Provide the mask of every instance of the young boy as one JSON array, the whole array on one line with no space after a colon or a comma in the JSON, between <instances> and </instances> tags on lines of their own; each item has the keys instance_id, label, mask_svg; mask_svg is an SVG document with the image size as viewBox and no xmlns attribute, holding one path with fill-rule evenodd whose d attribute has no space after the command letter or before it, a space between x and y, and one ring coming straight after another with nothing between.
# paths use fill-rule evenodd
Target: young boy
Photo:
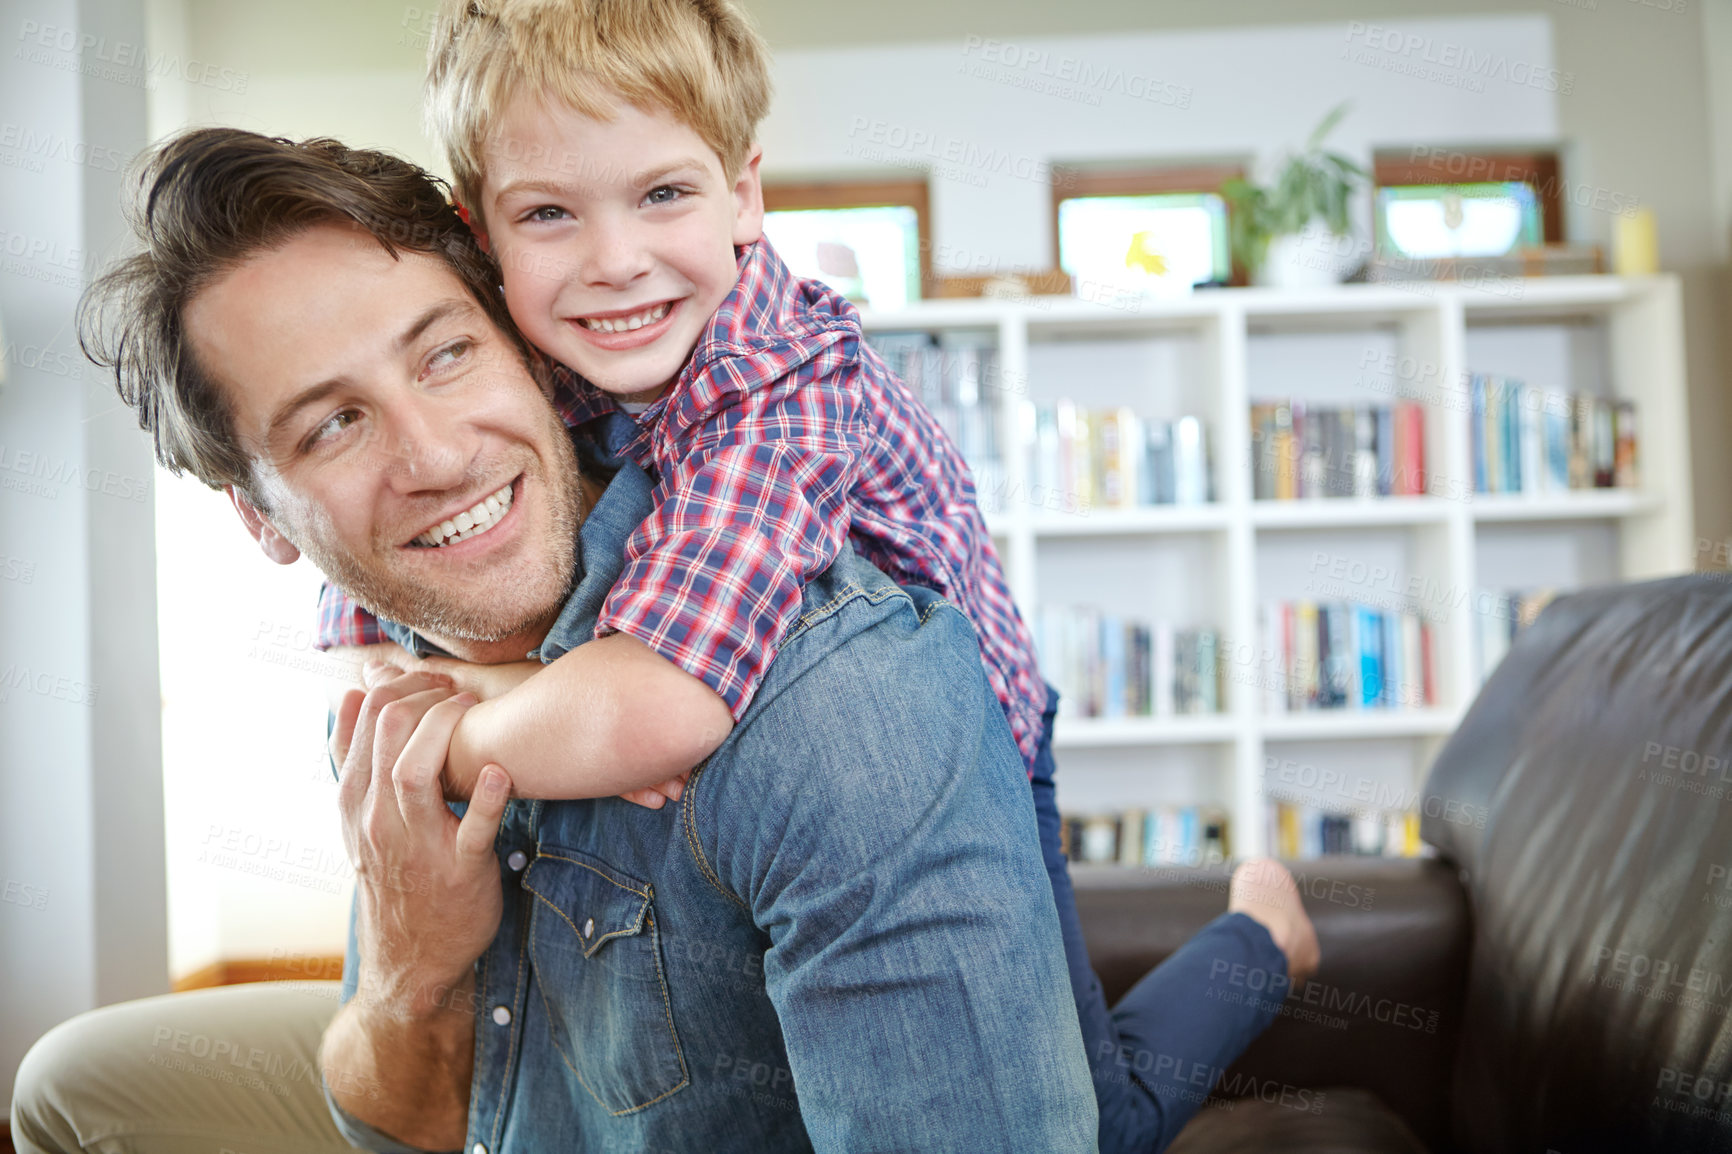
<instances>
[{"instance_id":1,"label":"young boy","mask_svg":"<svg viewBox=\"0 0 1732 1154\"><path fill-rule=\"evenodd\" d=\"M756 129L770 97L766 49L723 0L448 0L434 34L428 88L429 121L452 162L455 191L473 231L499 262L508 310L526 338L557 364L558 402L569 426L602 437L628 413L634 422L612 447L656 476L656 509L629 541L625 568L603 609L595 640L551 662L482 670L448 663L441 668L485 698L459 724L448 765L452 792L462 795L487 762L504 766L521 796L577 799L661 787L677 800L678 778L718 747L748 704L795 618L804 584L851 546L899 582L933 587L968 615L980 636L983 666L1032 776L1041 832L1102 1113L1103 1150L1160 1148L1201 1102L1190 1080L1159 1087L1140 1059L1154 1046L1194 1068L1221 1069L1270 1021L1274 1006L1205 999L1205 967L1227 960L1296 980L1315 963L1316 943L1284 870L1235 881L1232 913L1212 924L1109 1014L1087 960L1059 841L1049 741L1055 701L1038 672L1030 635L1011 598L965 466L939 425L863 341L855 309L822 284L794 279L764 238ZM331 591L320 605L323 642L350 646L384 639L366 613ZM431 546L487 530L488 512L444 525Z\"/></svg>"}]
</instances>

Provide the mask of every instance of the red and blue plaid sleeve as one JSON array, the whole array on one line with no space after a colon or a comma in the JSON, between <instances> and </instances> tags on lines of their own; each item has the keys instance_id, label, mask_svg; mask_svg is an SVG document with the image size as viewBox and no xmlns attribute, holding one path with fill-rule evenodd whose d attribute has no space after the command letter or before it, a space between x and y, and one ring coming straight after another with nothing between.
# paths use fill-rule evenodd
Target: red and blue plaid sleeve
<instances>
[{"instance_id":1,"label":"red and blue plaid sleeve","mask_svg":"<svg viewBox=\"0 0 1732 1154\"><path fill-rule=\"evenodd\" d=\"M848 503L868 433L860 386L858 330L833 329L749 353L718 358L673 396L655 434L662 501L627 542L625 568L602 609L596 633L626 632L707 684L728 704L736 720L744 713L798 611L805 583L826 568L847 544L851 517Z\"/></svg>"},{"instance_id":2,"label":"red and blue plaid sleeve","mask_svg":"<svg viewBox=\"0 0 1732 1154\"><path fill-rule=\"evenodd\" d=\"M375 644L389 640L383 632L376 618L336 587L327 582L322 586L319 600L316 648L322 650L340 646L354 646Z\"/></svg>"}]
</instances>

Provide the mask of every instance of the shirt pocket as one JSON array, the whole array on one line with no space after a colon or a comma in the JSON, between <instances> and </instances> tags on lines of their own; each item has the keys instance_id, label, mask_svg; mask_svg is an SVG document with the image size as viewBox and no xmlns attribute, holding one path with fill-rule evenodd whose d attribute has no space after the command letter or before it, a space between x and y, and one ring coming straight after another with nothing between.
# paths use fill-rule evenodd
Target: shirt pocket
<instances>
[{"instance_id":1,"label":"shirt pocket","mask_svg":"<svg viewBox=\"0 0 1732 1154\"><path fill-rule=\"evenodd\" d=\"M689 1078L675 1027L661 954L651 886L579 851L544 845L526 871L521 885L535 897L530 927L531 956L555 1048L575 1078L611 1115L624 1115L644 1108L688 1085Z\"/></svg>"}]
</instances>

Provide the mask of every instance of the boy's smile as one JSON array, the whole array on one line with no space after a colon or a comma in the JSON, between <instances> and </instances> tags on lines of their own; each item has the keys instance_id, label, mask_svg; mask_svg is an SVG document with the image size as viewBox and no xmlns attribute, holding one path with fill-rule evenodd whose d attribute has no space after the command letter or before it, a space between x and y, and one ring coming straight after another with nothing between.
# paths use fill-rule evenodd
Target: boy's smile
<instances>
[{"instance_id":1,"label":"boy's smile","mask_svg":"<svg viewBox=\"0 0 1732 1154\"><path fill-rule=\"evenodd\" d=\"M650 402L676 381L707 324L738 279L735 248L760 238L763 212L756 150L747 158L737 179L729 181L719 156L696 132L660 110L647 111L620 102L611 120L597 120L559 104L518 98L507 107L485 149L485 179L477 221L500 264L509 311L528 340L621 401Z\"/></svg>"}]
</instances>

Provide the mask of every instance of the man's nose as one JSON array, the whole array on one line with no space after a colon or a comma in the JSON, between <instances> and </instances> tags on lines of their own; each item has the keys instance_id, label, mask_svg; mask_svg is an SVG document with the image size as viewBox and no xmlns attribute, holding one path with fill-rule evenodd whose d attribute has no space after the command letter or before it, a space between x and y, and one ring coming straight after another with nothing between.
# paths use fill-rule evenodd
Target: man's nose
<instances>
[{"instance_id":1,"label":"man's nose","mask_svg":"<svg viewBox=\"0 0 1732 1154\"><path fill-rule=\"evenodd\" d=\"M427 396L410 396L393 406L387 417L381 464L392 486L405 493L452 487L464 481L478 448L478 440L469 424L442 410Z\"/></svg>"}]
</instances>

